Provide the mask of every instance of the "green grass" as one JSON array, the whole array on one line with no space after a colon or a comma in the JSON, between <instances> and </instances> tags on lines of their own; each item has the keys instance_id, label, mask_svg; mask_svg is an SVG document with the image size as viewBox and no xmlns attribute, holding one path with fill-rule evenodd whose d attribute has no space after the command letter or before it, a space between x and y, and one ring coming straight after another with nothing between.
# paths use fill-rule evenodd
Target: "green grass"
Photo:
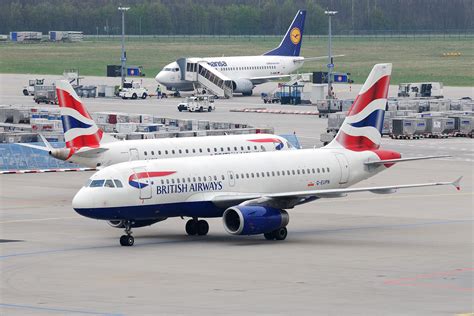
<instances>
[{"instance_id":1,"label":"green grass","mask_svg":"<svg viewBox=\"0 0 474 316\"><path fill-rule=\"evenodd\" d=\"M474 45L471 40L447 39L375 39L366 38L358 39L336 38L333 43L333 53L347 55L336 60L336 71L352 73L352 77L358 84L364 81L373 64L380 62L390 62L394 64L392 83L426 81L440 81L449 86L474 86ZM81 75L106 76L106 64L120 64L120 40L115 39L97 41L89 40L79 43L48 43L30 44L4 43L0 44L0 73L62 74L64 69L79 68ZM126 45L129 65L143 65L147 77L152 77L166 64L180 57L199 56L258 55L278 45L278 38L199 38L184 39L180 38L128 39ZM310 57L327 55L327 39L310 38L303 41L302 56ZM321 61L306 63L300 72L325 71L327 62ZM442 57L443 53L452 51L461 52L461 57Z\"/></svg>"}]
</instances>

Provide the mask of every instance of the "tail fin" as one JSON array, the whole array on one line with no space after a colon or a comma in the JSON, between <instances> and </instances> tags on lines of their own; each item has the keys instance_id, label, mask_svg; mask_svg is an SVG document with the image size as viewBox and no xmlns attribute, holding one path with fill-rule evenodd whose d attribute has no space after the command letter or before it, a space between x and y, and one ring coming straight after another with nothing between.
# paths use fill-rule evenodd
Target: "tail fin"
<instances>
[{"instance_id":1,"label":"tail fin","mask_svg":"<svg viewBox=\"0 0 474 316\"><path fill-rule=\"evenodd\" d=\"M389 86L392 67L392 64L375 64L366 81L351 107L346 118L334 140L327 147L341 147L355 151L373 150L379 148L381 140L381 135Z\"/></svg>"},{"instance_id":2,"label":"tail fin","mask_svg":"<svg viewBox=\"0 0 474 316\"><path fill-rule=\"evenodd\" d=\"M264 55L291 56L299 56L303 37L304 24L305 20L306 10L299 10L296 15L286 33L279 46L272 50L265 53Z\"/></svg>"},{"instance_id":3,"label":"tail fin","mask_svg":"<svg viewBox=\"0 0 474 316\"><path fill-rule=\"evenodd\" d=\"M103 131L99 129L89 114L71 85L67 80L60 80L56 82L56 90L59 102L61 118L62 120L65 140L67 148L99 147L103 136Z\"/></svg>"}]
</instances>

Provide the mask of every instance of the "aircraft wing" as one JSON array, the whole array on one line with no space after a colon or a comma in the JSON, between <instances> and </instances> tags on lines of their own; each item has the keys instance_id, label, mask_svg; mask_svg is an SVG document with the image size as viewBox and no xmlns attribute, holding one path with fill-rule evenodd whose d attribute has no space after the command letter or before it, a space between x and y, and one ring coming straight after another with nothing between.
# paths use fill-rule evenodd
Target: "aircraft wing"
<instances>
[{"instance_id":1,"label":"aircraft wing","mask_svg":"<svg viewBox=\"0 0 474 316\"><path fill-rule=\"evenodd\" d=\"M267 206L284 209L292 208L297 205L309 202L321 198L335 198L347 196L347 194L361 192L369 192L379 194L386 194L395 193L398 189L404 189L422 187L452 185L458 190L460 190L460 182L462 177L450 182L438 182L414 184L372 187L352 188L312 190L265 194L267 193L255 194L228 194L214 196L211 200L216 206L225 207L236 205L254 205Z\"/></svg>"},{"instance_id":2,"label":"aircraft wing","mask_svg":"<svg viewBox=\"0 0 474 316\"><path fill-rule=\"evenodd\" d=\"M316 57L305 57L301 59L298 59L292 60L296 63L300 63L312 61L322 60L326 60L330 57L326 56L320 56ZM346 55L333 55L332 58L343 57Z\"/></svg>"},{"instance_id":3,"label":"aircraft wing","mask_svg":"<svg viewBox=\"0 0 474 316\"><path fill-rule=\"evenodd\" d=\"M254 77L248 79L251 81L255 84L256 83L258 84L264 81L275 79L288 78L292 76L288 74L289 75L274 75L270 76Z\"/></svg>"}]
</instances>

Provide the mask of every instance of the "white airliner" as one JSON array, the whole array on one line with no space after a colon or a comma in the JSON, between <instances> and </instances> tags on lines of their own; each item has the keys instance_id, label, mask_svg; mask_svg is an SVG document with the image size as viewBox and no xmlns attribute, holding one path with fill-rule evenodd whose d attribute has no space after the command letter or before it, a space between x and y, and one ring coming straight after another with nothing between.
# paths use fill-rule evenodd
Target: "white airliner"
<instances>
[{"instance_id":1,"label":"white airliner","mask_svg":"<svg viewBox=\"0 0 474 316\"><path fill-rule=\"evenodd\" d=\"M72 202L73 207L77 213L90 218L109 221L117 227L124 228L126 233L119 239L122 246L132 246L135 240L131 235L131 228L150 225L170 217L190 217L185 229L189 235L206 235L209 227L206 221L198 218L222 217L224 226L228 233L236 235L264 234L265 238L280 240L286 239L289 220L287 209L322 198L342 197L350 193L366 191L381 194L393 193L398 189L445 185L453 185L459 190L461 177L457 181L354 188L348 187L375 175L396 163L438 157L432 156L402 159L400 153L380 149L381 133L392 64L377 64L373 68L335 139L328 145L320 149L311 149L238 155L171 159L127 162L108 167L94 174L83 188L77 193Z\"/></svg>"},{"instance_id":2,"label":"white airliner","mask_svg":"<svg viewBox=\"0 0 474 316\"><path fill-rule=\"evenodd\" d=\"M211 66L216 70L232 80L233 92L251 96L254 86L268 81L268 80L281 78L287 76L301 67L306 60L316 60L326 58L326 56L305 58L300 55L306 11L299 10L278 47L267 52L262 55L254 56L214 57L201 57L187 58L193 62L205 62ZM191 91L195 88L192 81L185 80L182 76L182 72L177 62L172 62L164 67L155 78L157 82L167 87L168 90L185 91Z\"/></svg>"},{"instance_id":3,"label":"white airliner","mask_svg":"<svg viewBox=\"0 0 474 316\"><path fill-rule=\"evenodd\" d=\"M285 138L270 134L258 134L173 138L137 140L119 141L113 137L104 133L94 122L71 85L66 80L57 81L56 86L64 132L66 148L54 148L41 136L47 147L25 144L20 145L48 151L52 157L92 168L109 166L117 163L134 160L143 160L190 156L216 155L240 153L247 153L280 150L295 149Z\"/></svg>"}]
</instances>

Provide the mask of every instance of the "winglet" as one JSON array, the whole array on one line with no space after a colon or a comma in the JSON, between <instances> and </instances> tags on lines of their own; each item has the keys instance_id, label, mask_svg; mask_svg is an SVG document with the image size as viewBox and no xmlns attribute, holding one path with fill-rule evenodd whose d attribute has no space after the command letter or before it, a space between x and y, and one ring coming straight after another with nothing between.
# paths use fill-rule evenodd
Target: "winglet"
<instances>
[{"instance_id":1,"label":"winglet","mask_svg":"<svg viewBox=\"0 0 474 316\"><path fill-rule=\"evenodd\" d=\"M461 175L458 179L453 182L452 183L453 187L454 185L455 187L458 191L462 189L461 188L460 183L463 177Z\"/></svg>"}]
</instances>

